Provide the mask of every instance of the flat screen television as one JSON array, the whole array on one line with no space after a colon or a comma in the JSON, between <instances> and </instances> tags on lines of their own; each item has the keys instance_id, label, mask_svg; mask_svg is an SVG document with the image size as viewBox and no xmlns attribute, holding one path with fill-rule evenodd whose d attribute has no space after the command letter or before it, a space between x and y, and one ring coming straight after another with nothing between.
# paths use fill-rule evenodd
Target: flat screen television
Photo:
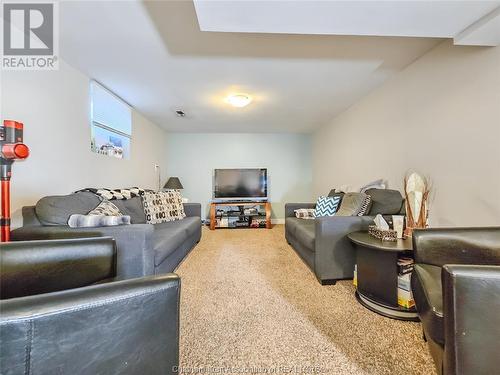
<instances>
[{"instance_id":1,"label":"flat screen television","mask_svg":"<svg viewBox=\"0 0 500 375\"><path fill-rule=\"evenodd\" d=\"M215 169L214 173L213 192L213 198L217 200L266 200L268 192L267 173L267 168L249 169Z\"/></svg>"}]
</instances>

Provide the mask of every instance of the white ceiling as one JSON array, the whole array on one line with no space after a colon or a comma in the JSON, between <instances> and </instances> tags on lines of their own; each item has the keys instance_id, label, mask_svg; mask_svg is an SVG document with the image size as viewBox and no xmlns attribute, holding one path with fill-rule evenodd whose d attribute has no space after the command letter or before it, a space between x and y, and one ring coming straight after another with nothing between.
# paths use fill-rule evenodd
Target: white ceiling
<instances>
[{"instance_id":1,"label":"white ceiling","mask_svg":"<svg viewBox=\"0 0 500 375\"><path fill-rule=\"evenodd\" d=\"M441 39L351 36L301 35L202 32L199 27L193 3L189 1L159 1L149 2L135 1L69 1L60 3L60 48L62 58L91 77L101 82L153 121L170 131L189 132L296 132L307 133L324 124L438 43ZM245 92L254 96L254 102L242 109L231 108L222 99L233 92ZM183 109L188 115L183 118L175 117L175 109Z\"/></svg>"},{"instance_id":2,"label":"white ceiling","mask_svg":"<svg viewBox=\"0 0 500 375\"><path fill-rule=\"evenodd\" d=\"M234 1L220 0L216 1L194 0L195 7L201 31L231 32L272 33L303 34L392 36L453 38L474 23L500 7L500 1L461 0L457 1L341 1L337 0L303 1Z\"/></svg>"}]
</instances>

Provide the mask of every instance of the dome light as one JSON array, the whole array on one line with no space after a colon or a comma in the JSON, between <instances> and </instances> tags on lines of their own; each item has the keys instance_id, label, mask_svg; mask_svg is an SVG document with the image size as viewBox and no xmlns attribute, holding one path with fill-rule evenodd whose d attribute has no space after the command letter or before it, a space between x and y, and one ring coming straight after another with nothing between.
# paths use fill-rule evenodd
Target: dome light
<instances>
[{"instance_id":1,"label":"dome light","mask_svg":"<svg viewBox=\"0 0 500 375\"><path fill-rule=\"evenodd\" d=\"M228 103L234 107L238 107L239 108L247 106L252 100L252 99L249 95L245 94L235 94L227 97L226 100Z\"/></svg>"}]
</instances>

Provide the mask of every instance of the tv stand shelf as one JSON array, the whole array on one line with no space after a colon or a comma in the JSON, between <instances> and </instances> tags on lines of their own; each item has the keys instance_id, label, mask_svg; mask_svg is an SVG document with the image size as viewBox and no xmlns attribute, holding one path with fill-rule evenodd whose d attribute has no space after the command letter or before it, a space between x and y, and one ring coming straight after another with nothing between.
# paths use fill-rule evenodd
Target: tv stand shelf
<instances>
[{"instance_id":1,"label":"tv stand shelf","mask_svg":"<svg viewBox=\"0 0 500 375\"><path fill-rule=\"evenodd\" d=\"M265 219L265 228L270 229L271 227L271 203L264 201L243 201L235 202L229 201L223 202L212 202L210 206L210 229L214 230L217 228L237 229L242 228L254 228L250 226L251 221L260 216ZM220 227L217 226L217 219L222 217L217 215L218 208L222 208L223 207L230 207L234 209L227 215L224 217L236 217L248 219L248 225L238 226L232 227L228 226ZM244 208L251 206L263 206L265 210L265 214L259 215L258 213L248 214L244 214ZM235 212L234 207L238 207Z\"/></svg>"}]
</instances>

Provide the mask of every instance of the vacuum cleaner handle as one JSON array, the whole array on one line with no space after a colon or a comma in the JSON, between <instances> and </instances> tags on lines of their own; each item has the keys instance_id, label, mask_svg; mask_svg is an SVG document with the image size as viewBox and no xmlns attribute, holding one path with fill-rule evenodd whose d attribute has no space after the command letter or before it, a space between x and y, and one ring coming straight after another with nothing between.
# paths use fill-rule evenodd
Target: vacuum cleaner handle
<instances>
[{"instance_id":1,"label":"vacuum cleaner handle","mask_svg":"<svg viewBox=\"0 0 500 375\"><path fill-rule=\"evenodd\" d=\"M23 142L23 123L12 120L5 120L0 126L0 172L1 194L1 214L0 223L1 241L6 242L10 240L10 221L11 217L10 208L10 180L12 173L11 168L14 161L26 159L29 155L29 148Z\"/></svg>"}]
</instances>

